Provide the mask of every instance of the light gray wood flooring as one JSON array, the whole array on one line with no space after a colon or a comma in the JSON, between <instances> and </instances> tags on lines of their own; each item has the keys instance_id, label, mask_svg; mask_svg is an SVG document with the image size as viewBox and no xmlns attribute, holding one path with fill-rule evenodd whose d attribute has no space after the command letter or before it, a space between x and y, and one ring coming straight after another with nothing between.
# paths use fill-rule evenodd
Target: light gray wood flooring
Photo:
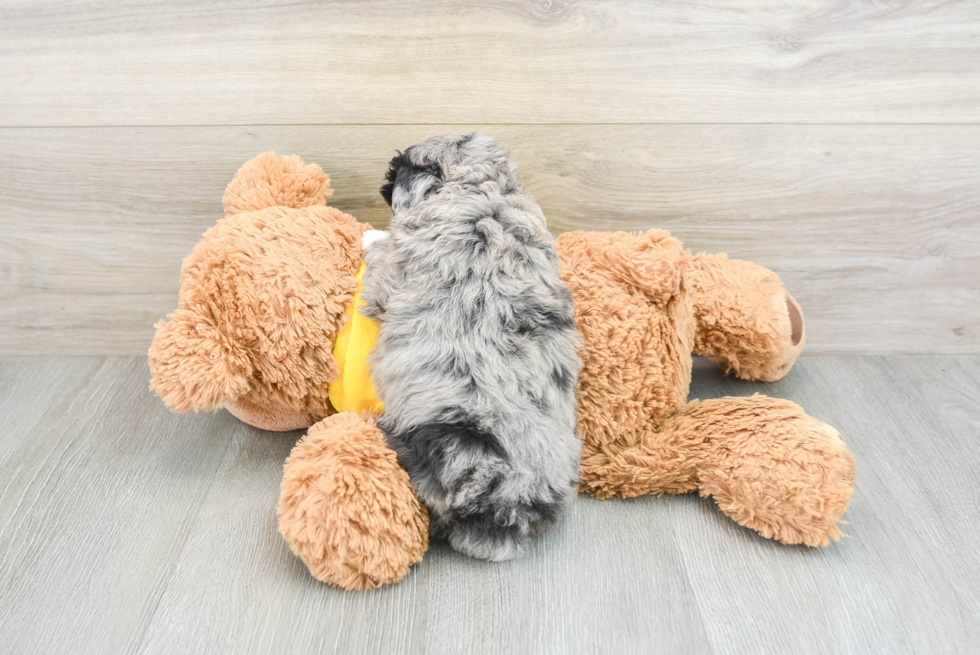
<instances>
[{"instance_id":1,"label":"light gray wood flooring","mask_svg":"<svg viewBox=\"0 0 980 655\"><path fill-rule=\"evenodd\" d=\"M276 532L275 506L283 461L299 433L277 434L251 429L226 413L173 415L147 389L148 371L143 358L0 357L0 651L7 653L648 653L976 653L980 634L980 357L957 356L804 357L786 379L769 385L732 380L706 361L696 362L692 398L762 393L791 399L842 431L858 461L858 480L844 540L822 550L782 546L735 525L709 501L692 496L598 501L580 497L562 525L538 541L524 559L499 565L478 562L436 545L402 583L373 592L345 593L313 581Z\"/></svg>"}]
</instances>

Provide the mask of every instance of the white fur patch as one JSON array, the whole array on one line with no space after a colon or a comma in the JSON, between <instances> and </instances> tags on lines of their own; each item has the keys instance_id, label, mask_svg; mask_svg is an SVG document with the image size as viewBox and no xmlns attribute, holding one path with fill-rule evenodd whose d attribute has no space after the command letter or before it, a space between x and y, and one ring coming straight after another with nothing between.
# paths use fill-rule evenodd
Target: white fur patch
<instances>
[{"instance_id":1,"label":"white fur patch","mask_svg":"<svg viewBox=\"0 0 980 655\"><path fill-rule=\"evenodd\" d=\"M389 236L389 232L382 230L375 230L371 229L363 233L362 238L362 246L365 251L368 247L377 242L387 239Z\"/></svg>"}]
</instances>

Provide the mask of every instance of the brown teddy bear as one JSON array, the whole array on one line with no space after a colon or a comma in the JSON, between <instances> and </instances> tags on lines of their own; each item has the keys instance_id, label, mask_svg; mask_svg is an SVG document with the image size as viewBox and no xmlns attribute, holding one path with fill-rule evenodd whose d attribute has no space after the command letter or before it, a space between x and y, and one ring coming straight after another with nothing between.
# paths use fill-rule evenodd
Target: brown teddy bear
<instances>
[{"instance_id":1,"label":"brown teddy bear","mask_svg":"<svg viewBox=\"0 0 980 655\"><path fill-rule=\"evenodd\" d=\"M376 405L356 402L357 390L371 383L351 352L369 350L370 332L354 334L364 235L372 228L324 203L332 192L320 167L267 152L242 166L223 196L226 217L209 229L182 266L178 310L159 324L149 355L153 388L174 411L227 409L246 423L271 431L311 427L285 463L279 510L281 534L318 579L350 590L399 581L428 548L428 516L372 418ZM786 374L805 345L803 313L775 274L757 265L719 255L693 255L666 232L653 230L644 234L573 232L557 238L562 276L574 296L583 365L577 388L578 430L583 443L580 490L597 498L699 491L739 523L786 544L826 545L842 536L838 524L853 492L856 464L839 433L790 402L758 395L687 402L694 353L714 360L741 378L772 381Z\"/></svg>"}]
</instances>

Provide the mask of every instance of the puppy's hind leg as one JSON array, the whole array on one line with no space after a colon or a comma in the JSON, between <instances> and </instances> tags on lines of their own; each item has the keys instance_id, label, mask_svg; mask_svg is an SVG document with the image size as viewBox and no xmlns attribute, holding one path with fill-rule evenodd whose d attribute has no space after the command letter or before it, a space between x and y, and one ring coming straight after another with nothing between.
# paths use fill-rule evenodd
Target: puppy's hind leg
<instances>
[{"instance_id":1,"label":"puppy's hind leg","mask_svg":"<svg viewBox=\"0 0 980 655\"><path fill-rule=\"evenodd\" d=\"M575 486L571 486L563 492L548 488L547 497L529 501L521 500L514 502L494 495L498 486L495 482L483 490L468 507L458 508L456 517L448 533L449 541L453 548L473 557L493 561L505 561L521 555L533 537L540 535L557 521L574 495Z\"/></svg>"},{"instance_id":2,"label":"puppy's hind leg","mask_svg":"<svg viewBox=\"0 0 980 655\"><path fill-rule=\"evenodd\" d=\"M457 551L475 558L498 562L509 560L522 554L530 540L530 529L526 520L508 521L508 517L499 515L497 511L486 510L481 512L456 519L449 528L448 537L450 545Z\"/></svg>"},{"instance_id":3,"label":"puppy's hind leg","mask_svg":"<svg viewBox=\"0 0 980 655\"><path fill-rule=\"evenodd\" d=\"M432 514L434 537L446 538L454 549L472 557L494 561L502 561L519 556L531 538L534 516L509 490L514 481L508 455L497 437L464 420L456 422L426 423L401 434L388 433L388 441L397 453L400 461L409 474L417 492Z\"/></svg>"}]
</instances>

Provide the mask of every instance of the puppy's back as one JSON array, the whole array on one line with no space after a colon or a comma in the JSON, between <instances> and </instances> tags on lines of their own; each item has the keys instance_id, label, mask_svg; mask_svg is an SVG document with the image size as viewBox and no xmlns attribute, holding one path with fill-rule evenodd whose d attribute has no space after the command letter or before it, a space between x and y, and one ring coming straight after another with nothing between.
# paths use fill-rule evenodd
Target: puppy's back
<instances>
[{"instance_id":1,"label":"puppy's back","mask_svg":"<svg viewBox=\"0 0 980 655\"><path fill-rule=\"evenodd\" d=\"M498 560L516 556L532 536L557 520L573 496L577 485L580 445L575 433L574 394L578 368L571 296L559 278L553 240L539 211L512 179L473 182L479 177L463 163L418 203L395 214L388 243L369 253L364 296L383 323L374 358L373 380L386 406L379 423L409 474L421 499L429 506L435 532L445 535L456 549L479 558ZM470 157L469 167L490 167L478 157ZM505 178L514 171L506 161ZM412 148L400 157L412 159Z\"/></svg>"}]
</instances>

